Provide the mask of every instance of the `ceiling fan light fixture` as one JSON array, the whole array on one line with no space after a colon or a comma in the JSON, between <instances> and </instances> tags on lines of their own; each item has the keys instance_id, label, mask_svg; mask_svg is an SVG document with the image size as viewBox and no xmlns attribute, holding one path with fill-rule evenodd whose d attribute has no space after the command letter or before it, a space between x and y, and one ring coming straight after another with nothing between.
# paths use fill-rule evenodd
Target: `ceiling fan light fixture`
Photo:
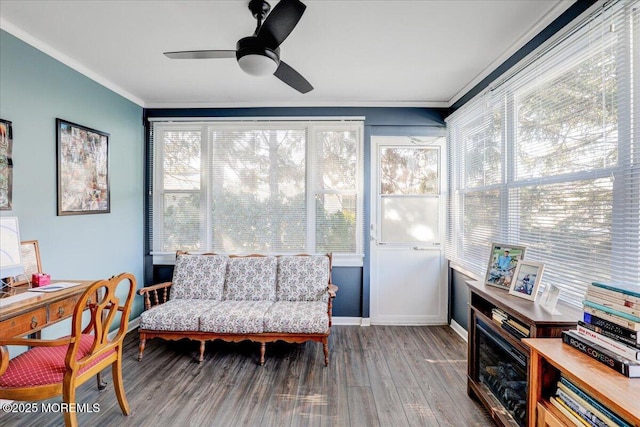
<instances>
[{"instance_id":1,"label":"ceiling fan light fixture","mask_svg":"<svg viewBox=\"0 0 640 427\"><path fill-rule=\"evenodd\" d=\"M267 47L255 36L251 36L242 39L238 41L237 46L236 55L238 63L241 69L248 74L254 76L262 76L273 75L277 68L280 62L279 55L279 47L274 50Z\"/></svg>"},{"instance_id":2,"label":"ceiling fan light fixture","mask_svg":"<svg viewBox=\"0 0 640 427\"><path fill-rule=\"evenodd\" d=\"M238 58L238 63L241 69L248 74L254 76L264 76L273 75L278 66L278 62L274 59L266 55L258 54L248 54Z\"/></svg>"}]
</instances>

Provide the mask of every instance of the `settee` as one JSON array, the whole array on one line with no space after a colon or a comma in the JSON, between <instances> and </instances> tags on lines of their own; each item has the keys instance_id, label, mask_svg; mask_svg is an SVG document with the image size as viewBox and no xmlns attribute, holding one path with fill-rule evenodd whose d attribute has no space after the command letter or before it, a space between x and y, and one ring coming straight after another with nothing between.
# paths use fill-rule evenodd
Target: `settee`
<instances>
[{"instance_id":1,"label":"settee","mask_svg":"<svg viewBox=\"0 0 640 427\"><path fill-rule=\"evenodd\" d=\"M332 302L338 288L331 283L331 254L319 255L264 256L260 255L234 256L177 252L172 281L143 288L138 291L144 298L145 311L141 314L139 327L140 343L138 360L142 360L147 338L158 338L177 340L185 338L201 342L198 363L203 361L206 342L218 339L231 342L249 340L260 343L260 365L264 365L266 343L280 341L295 343L313 341L322 343L326 366L329 360L328 339L330 332L332 312Z\"/></svg>"}]
</instances>

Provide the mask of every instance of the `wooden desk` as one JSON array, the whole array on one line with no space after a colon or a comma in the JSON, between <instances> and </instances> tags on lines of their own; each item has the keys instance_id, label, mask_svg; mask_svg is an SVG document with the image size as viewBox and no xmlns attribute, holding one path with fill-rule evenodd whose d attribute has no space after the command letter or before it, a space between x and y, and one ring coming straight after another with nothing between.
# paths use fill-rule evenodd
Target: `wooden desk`
<instances>
[{"instance_id":1,"label":"wooden desk","mask_svg":"<svg viewBox=\"0 0 640 427\"><path fill-rule=\"evenodd\" d=\"M0 298L0 334L0 338L7 338L20 337L39 332L44 328L72 316L76 304L79 298L93 281L85 281L67 280L66 282L80 282L80 285L54 292L29 292L27 287L21 288L14 288L17 295L23 295L26 291L32 296L6 305L1 302L7 298ZM55 283L64 281L51 281Z\"/></svg>"}]
</instances>

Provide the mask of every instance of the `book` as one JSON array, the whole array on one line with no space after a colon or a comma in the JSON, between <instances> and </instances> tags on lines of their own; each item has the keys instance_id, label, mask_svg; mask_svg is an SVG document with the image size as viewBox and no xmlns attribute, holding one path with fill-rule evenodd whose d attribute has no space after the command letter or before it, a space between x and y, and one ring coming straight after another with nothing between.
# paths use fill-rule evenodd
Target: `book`
<instances>
[{"instance_id":1,"label":"book","mask_svg":"<svg viewBox=\"0 0 640 427\"><path fill-rule=\"evenodd\" d=\"M529 335L524 333L520 330L514 327L510 324L506 322L502 322L501 326L504 329L517 339L525 338L529 336Z\"/></svg>"},{"instance_id":2,"label":"book","mask_svg":"<svg viewBox=\"0 0 640 427\"><path fill-rule=\"evenodd\" d=\"M620 317L635 323L640 323L640 317L600 304L587 300L583 300L583 305L589 307Z\"/></svg>"},{"instance_id":3,"label":"book","mask_svg":"<svg viewBox=\"0 0 640 427\"><path fill-rule=\"evenodd\" d=\"M635 308L635 305L633 304L626 305L617 303L607 299L592 295L587 293L585 297L585 300L616 310L629 314L636 317L640 317L640 308Z\"/></svg>"},{"instance_id":4,"label":"book","mask_svg":"<svg viewBox=\"0 0 640 427\"><path fill-rule=\"evenodd\" d=\"M574 425L578 427L587 426L586 421L584 421L563 402L554 396L550 396L550 402L571 421Z\"/></svg>"},{"instance_id":5,"label":"book","mask_svg":"<svg viewBox=\"0 0 640 427\"><path fill-rule=\"evenodd\" d=\"M631 425L623 420L603 405L598 401L593 398L565 377L561 375L559 383L567 387L566 388L572 391L577 395L583 399L597 410L601 412L605 417L615 422L617 426L628 427L632 427Z\"/></svg>"},{"instance_id":6,"label":"book","mask_svg":"<svg viewBox=\"0 0 640 427\"><path fill-rule=\"evenodd\" d=\"M600 288L589 286L586 293L587 298L591 296L602 299L625 306L633 308L640 309L640 299L633 297L625 295L624 294Z\"/></svg>"},{"instance_id":7,"label":"book","mask_svg":"<svg viewBox=\"0 0 640 427\"><path fill-rule=\"evenodd\" d=\"M580 325L578 325L576 331L582 336L590 341L607 349L625 358L632 360L640 360L640 350L627 346L620 342L604 336Z\"/></svg>"},{"instance_id":8,"label":"book","mask_svg":"<svg viewBox=\"0 0 640 427\"><path fill-rule=\"evenodd\" d=\"M636 378L640 377L640 362L628 360L596 344L589 341L575 331L563 331L562 336L563 342L594 359L597 360L606 366L630 378Z\"/></svg>"},{"instance_id":9,"label":"book","mask_svg":"<svg viewBox=\"0 0 640 427\"><path fill-rule=\"evenodd\" d=\"M622 334L616 333L609 330L593 324L582 321L578 321L578 325L589 329L604 336L620 342L628 346L636 348L640 350L640 342L637 341L637 338L633 339L626 336ZM637 333L630 331L631 332L637 337Z\"/></svg>"},{"instance_id":10,"label":"book","mask_svg":"<svg viewBox=\"0 0 640 427\"><path fill-rule=\"evenodd\" d=\"M563 403L576 414L577 417L581 418L581 422L582 421L588 425L594 427L610 427L605 423L581 405L571 396L566 393L562 390L558 389L555 397Z\"/></svg>"},{"instance_id":11,"label":"book","mask_svg":"<svg viewBox=\"0 0 640 427\"><path fill-rule=\"evenodd\" d=\"M616 423L576 393L570 389L560 381L557 382L557 395L567 402L569 404L571 400L577 405L578 409L577 411L581 416L599 427L617 427Z\"/></svg>"},{"instance_id":12,"label":"book","mask_svg":"<svg viewBox=\"0 0 640 427\"><path fill-rule=\"evenodd\" d=\"M530 331L528 326L523 325L517 321L512 318L509 318L506 322L513 327L519 330L524 334L529 337Z\"/></svg>"},{"instance_id":13,"label":"book","mask_svg":"<svg viewBox=\"0 0 640 427\"><path fill-rule=\"evenodd\" d=\"M599 318L609 321L618 325L636 332L640 331L640 323L628 321L628 320L601 310L595 309L591 307L585 306L583 309L584 313L588 313Z\"/></svg>"},{"instance_id":14,"label":"book","mask_svg":"<svg viewBox=\"0 0 640 427\"><path fill-rule=\"evenodd\" d=\"M636 302L640 302L640 288L623 285L612 285L606 284L599 282L592 282L591 286L601 289L614 292L615 293L622 294L626 297L632 298L632 301Z\"/></svg>"}]
</instances>

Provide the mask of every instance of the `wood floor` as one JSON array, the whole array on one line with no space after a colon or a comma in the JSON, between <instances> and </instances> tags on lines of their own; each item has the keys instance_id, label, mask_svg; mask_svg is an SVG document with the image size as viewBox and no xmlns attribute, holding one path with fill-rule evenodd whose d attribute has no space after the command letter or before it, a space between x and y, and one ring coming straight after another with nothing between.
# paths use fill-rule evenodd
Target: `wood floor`
<instances>
[{"instance_id":1,"label":"wood floor","mask_svg":"<svg viewBox=\"0 0 640 427\"><path fill-rule=\"evenodd\" d=\"M208 343L204 363L193 362L199 346L188 341L168 342L158 339L148 340L143 362L137 362L137 332L131 332L126 338L124 373L125 390L133 413L127 417L123 416L116 401L110 373L103 375L109 383L105 391L98 392L94 380L84 384L78 391L78 404L99 404L99 412L77 414L80 426L343 426L347 427L446 426L493 426L488 413L466 394L466 343L448 327L333 326L330 341L330 366L324 368L322 346L316 343L297 345L282 343L268 344L265 366L257 366L259 345L247 342L236 344L219 342ZM62 413L39 413L32 414L0 414L0 426L62 426ZM59 398L44 403L61 402Z\"/></svg>"}]
</instances>

